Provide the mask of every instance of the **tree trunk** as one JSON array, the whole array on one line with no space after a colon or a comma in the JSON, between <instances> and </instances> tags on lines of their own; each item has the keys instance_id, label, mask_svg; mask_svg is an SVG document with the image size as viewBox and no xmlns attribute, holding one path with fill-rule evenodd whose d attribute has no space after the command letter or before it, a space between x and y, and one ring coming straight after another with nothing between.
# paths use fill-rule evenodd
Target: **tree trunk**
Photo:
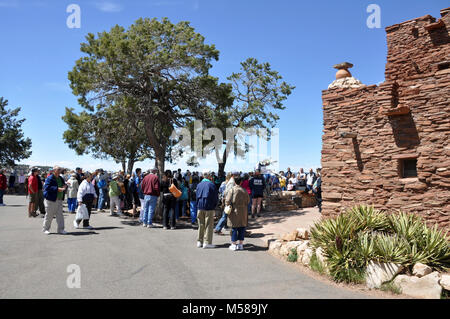
<instances>
[{"instance_id":1,"label":"tree trunk","mask_svg":"<svg viewBox=\"0 0 450 319\"><path fill-rule=\"evenodd\" d=\"M126 170L126 162L125 161L121 161L122 166L122 170L125 174Z\"/></svg>"},{"instance_id":2,"label":"tree trunk","mask_svg":"<svg viewBox=\"0 0 450 319\"><path fill-rule=\"evenodd\" d=\"M128 162L127 169L126 173L131 175L132 174L135 161L134 159L129 159Z\"/></svg>"},{"instance_id":3,"label":"tree trunk","mask_svg":"<svg viewBox=\"0 0 450 319\"><path fill-rule=\"evenodd\" d=\"M222 159L222 163L218 163L218 176L221 176L219 175L224 174L225 170L226 163L227 159L226 152L226 148L223 153Z\"/></svg>"},{"instance_id":4,"label":"tree trunk","mask_svg":"<svg viewBox=\"0 0 450 319\"><path fill-rule=\"evenodd\" d=\"M165 165L165 152L155 152L155 166L157 167L158 171L159 180L162 181L162 177L164 173ZM159 220L162 220L163 215L163 211L162 194L161 195L158 199L157 206L155 210L155 218Z\"/></svg>"}]
</instances>

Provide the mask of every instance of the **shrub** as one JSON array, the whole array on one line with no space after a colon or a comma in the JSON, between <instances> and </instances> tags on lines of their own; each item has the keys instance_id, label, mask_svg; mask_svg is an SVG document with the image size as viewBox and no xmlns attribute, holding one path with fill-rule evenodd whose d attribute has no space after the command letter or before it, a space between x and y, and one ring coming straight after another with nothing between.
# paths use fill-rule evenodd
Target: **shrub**
<instances>
[{"instance_id":1,"label":"shrub","mask_svg":"<svg viewBox=\"0 0 450 319\"><path fill-rule=\"evenodd\" d=\"M323 265L317 257L318 256L314 253L311 257L310 261L310 265L311 269L321 274L325 274L326 273L324 265Z\"/></svg>"},{"instance_id":2,"label":"shrub","mask_svg":"<svg viewBox=\"0 0 450 319\"><path fill-rule=\"evenodd\" d=\"M297 262L298 258L297 251L295 248L292 248L287 258L288 261L291 262Z\"/></svg>"},{"instance_id":3,"label":"shrub","mask_svg":"<svg viewBox=\"0 0 450 319\"><path fill-rule=\"evenodd\" d=\"M314 248L322 247L326 258L330 274L336 281L353 282L359 282L363 281L367 264L372 260L410 265L421 262L437 269L447 269L450 265L450 244L445 233L436 226L432 228L427 227L424 221L419 216L400 212L389 216L371 207L362 205L354 207L334 218L323 220L317 223L312 227L310 244Z\"/></svg>"}]
</instances>

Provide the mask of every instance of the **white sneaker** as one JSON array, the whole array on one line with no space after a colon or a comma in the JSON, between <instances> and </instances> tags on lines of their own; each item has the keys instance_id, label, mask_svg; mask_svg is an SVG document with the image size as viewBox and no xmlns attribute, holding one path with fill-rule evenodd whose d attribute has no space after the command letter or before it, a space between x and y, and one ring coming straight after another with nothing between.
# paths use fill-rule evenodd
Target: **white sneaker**
<instances>
[{"instance_id":1,"label":"white sneaker","mask_svg":"<svg viewBox=\"0 0 450 319\"><path fill-rule=\"evenodd\" d=\"M204 243L203 245L203 249L207 249L216 248L216 245L210 244L208 244Z\"/></svg>"},{"instance_id":2,"label":"white sneaker","mask_svg":"<svg viewBox=\"0 0 450 319\"><path fill-rule=\"evenodd\" d=\"M89 225L90 226L82 227L85 229L89 229L90 230L95 229L93 227Z\"/></svg>"},{"instance_id":3,"label":"white sneaker","mask_svg":"<svg viewBox=\"0 0 450 319\"><path fill-rule=\"evenodd\" d=\"M197 248L202 248L203 244L199 241L197 243Z\"/></svg>"},{"instance_id":4,"label":"white sneaker","mask_svg":"<svg viewBox=\"0 0 450 319\"><path fill-rule=\"evenodd\" d=\"M147 224L143 223L143 227L147 227Z\"/></svg>"},{"instance_id":5,"label":"white sneaker","mask_svg":"<svg viewBox=\"0 0 450 319\"><path fill-rule=\"evenodd\" d=\"M238 250L244 250L244 245L243 244L239 244L238 246Z\"/></svg>"},{"instance_id":6,"label":"white sneaker","mask_svg":"<svg viewBox=\"0 0 450 319\"><path fill-rule=\"evenodd\" d=\"M75 229L79 229L79 226L77 222L76 221L75 219L73 222L73 224Z\"/></svg>"},{"instance_id":7,"label":"white sneaker","mask_svg":"<svg viewBox=\"0 0 450 319\"><path fill-rule=\"evenodd\" d=\"M233 251L237 251L239 249L238 246L239 245L231 244L229 247L229 249Z\"/></svg>"},{"instance_id":8,"label":"white sneaker","mask_svg":"<svg viewBox=\"0 0 450 319\"><path fill-rule=\"evenodd\" d=\"M64 229L61 233L60 231L59 234L63 235L67 235L68 234Z\"/></svg>"},{"instance_id":9,"label":"white sneaker","mask_svg":"<svg viewBox=\"0 0 450 319\"><path fill-rule=\"evenodd\" d=\"M43 232L45 233L43 234L49 235L50 233L51 232L47 230Z\"/></svg>"}]
</instances>

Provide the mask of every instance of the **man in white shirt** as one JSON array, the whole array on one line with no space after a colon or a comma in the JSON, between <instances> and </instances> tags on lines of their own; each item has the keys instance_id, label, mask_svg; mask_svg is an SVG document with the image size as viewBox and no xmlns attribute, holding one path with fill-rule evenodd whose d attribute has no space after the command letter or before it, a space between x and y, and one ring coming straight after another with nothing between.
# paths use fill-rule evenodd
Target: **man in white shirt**
<instances>
[{"instance_id":1,"label":"man in white shirt","mask_svg":"<svg viewBox=\"0 0 450 319\"><path fill-rule=\"evenodd\" d=\"M312 168L311 168L307 176L307 188L308 192L311 191L316 180L316 175L313 170Z\"/></svg>"}]
</instances>

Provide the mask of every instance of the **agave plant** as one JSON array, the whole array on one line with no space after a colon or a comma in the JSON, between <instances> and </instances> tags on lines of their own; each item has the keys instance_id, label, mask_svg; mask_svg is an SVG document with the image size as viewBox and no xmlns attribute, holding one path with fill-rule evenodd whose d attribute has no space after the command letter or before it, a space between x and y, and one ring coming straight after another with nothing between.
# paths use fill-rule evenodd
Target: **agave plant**
<instances>
[{"instance_id":1,"label":"agave plant","mask_svg":"<svg viewBox=\"0 0 450 319\"><path fill-rule=\"evenodd\" d=\"M388 235L384 234L377 234L374 238L374 246L376 259L382 262L392 262L402 264L408 262L408 258L407 253L409 249L409 244L404 239L397 236Z\"/></svg>"},{"instance_id":2,"label":"agave plant","mask_svg":"<svg viewBox=\"0 0 450 319\"><path fill-rule=\"evenodd\" d=\"M353 218L356 223L355 228L359 231L385 231L389 229L389 220L387 216L374 208L373 206L361 205L353 207L346 212Z\"/></svg>"},{"instance_id":3,"label":"agave plant","mask_svg":"<svg viewBox=\"0 0 450 319\"><path fill-rule=\"evenodd\" d=\"M412 214L407 214L403 212L398 213L390 215L389 218L389 224L392 231L398 236L403 238L407 241L411 243L419 243L422 239L424 227L424 222L419 216Z\"/></svg>"}]
</instances>

